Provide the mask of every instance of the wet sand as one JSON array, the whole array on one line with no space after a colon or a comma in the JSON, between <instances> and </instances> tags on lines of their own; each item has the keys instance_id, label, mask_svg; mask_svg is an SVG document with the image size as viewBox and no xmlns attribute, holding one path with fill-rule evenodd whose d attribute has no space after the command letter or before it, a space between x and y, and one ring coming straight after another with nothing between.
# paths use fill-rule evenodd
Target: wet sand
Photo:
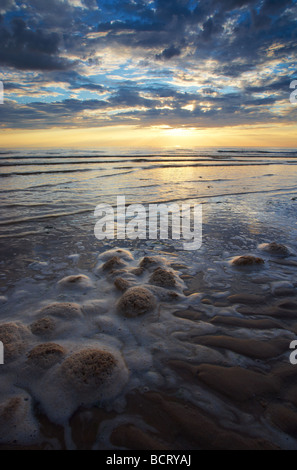
<instances>
[{"instance_id":1,"label":"wet sand","mask_svg":"<svg viewBox=\"0 0 297 470\"><path fill-rule=\"evenodd\" d=\"M101 253L92 279L85 274L65 276L56 283L57 301L44 305L32 314L31 323L19 321L0 322L0 336L5 346L7 363L0 371L7 382L7 398L0 406L1 449L49 449L53 448L108 449L261 449L296 448L297 426L297 368L289 363L289 345L296 335L297 292L293 286L290 292L276 290L264 294L243 292L217 296L208 291L202 294L205 280L203 273L195 275L187 274L187 267L177 262L175 253L171 252L135 258L132 252L120 248ZM106 305L95 304L99 285L101 289L100 299L106 298L109 304L112 296L116 299L111 318L120 318L117 329L134 325L125 335L138 334L134 348L154 352L148 366L141 368L122 345L106 341L107 336L115 337L116 330L106 324ZM162 349L154 328L162 328L162 323L171 339ZM99 331L88 342L89 328L83 334L84 339L71 340L71 333L77 336L84 324ZM49 385L49 380L58 381L50 389L50 397L40 391L40 386ZM65 397L73 401L66 414L52 408L65 406ZM30 398L16 395L14 382L29 393ZM27 423L27 429L12 430L21 416ZM81 301L95 289L94 304ZM104 393L110 394L113 389L112 395L122 397L118 403L104 397ZM256 272L258 286L268 281ZM146 340L141 332L142 328L152 328ZM22 363L29 372L23 376L18 369ZM159 373L159 378L149 383L147 376ZM69 378L69 383L59 376L60 368ZM77 388L78 399L73 396L68 386ZM121 364L113 379L113 366ZM6 443L4 430L11 426ZM100 393L94 392L93 382L97 389L104 385ZM89 388L79 379L81 373ZM79 321L79 331L72 326ZM97 363L93 362L95 354L99 354ZM100 344L105 352L97 352ZM36 382L34 376L41 373ZM96 343L97 349L90 349Z\"/></svg>"},{"instance_id":2,"label":"wet sand","mask_svg":"<svg viewBox=\"0 0 297 470\"><path fill-rule=\"evenodd\" d=\"M236 205L233 199L205 208L203 247L195 253L182 251L173 241L94 242L92 221L80 219L79 228L71 217L46 230L46 234L11 239L9 245L1 248L1 267L0 338L5 346L5 364L0 366L0 449L187 449L297 449L297 366L290 363L290 344L297 335L296 229L287 230L283 220L292 221L297 207L286 197L283 204L291 218L279 213L256 220L255 216L259 200L242 200ZM269 197L265 203L270 211L277 200Z\"/></svg>"}]
</instances>

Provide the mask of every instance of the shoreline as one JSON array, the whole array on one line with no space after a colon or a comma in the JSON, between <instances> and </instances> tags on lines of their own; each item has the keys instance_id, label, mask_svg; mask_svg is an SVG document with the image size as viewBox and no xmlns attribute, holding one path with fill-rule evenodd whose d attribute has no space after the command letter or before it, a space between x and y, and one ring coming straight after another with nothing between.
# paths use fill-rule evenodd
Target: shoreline
<instances>
[{"instance_id":1,"label":"shoreline","mask_svg":"<svg viewBox=\"0 0 297 470\"><path fill-rule=\"evenodd\" d=\"M295 379L297 370L289 361L291 341L296 338L297 286L295 279L297 265L294 229L289 233L281 225L287 214L291 217L296 207L289 193L282 196L229 197L220 204L209 204L204 215L202 248L196 252L185 252L172 240L123 241L96 242L88 218L61 220L45 234L36 238L19 239L2 253L2 296L7 298L0 307L1 323L20 322L26 329L24 349L16 359L0 370L2 377L16 374L19 391L7 384L1 392L1 402L17 395L25 385L27 404L22 412L38 435L25 445L20 431L14 444L0 444L0 448L47 448L152 449L289 448L296 449ZM26 380L20 371L27 362L30 351L39 345L53 343L66 351L66 359L81 349L99 347L121 356L129 372L129 378L116 399L94 406L87 401L61 420L57 415L51 415L51 404L61 386L53 372L50 401L34 384L34 366ZM149 290L156 297L157 309L135 318L122 318L115 307L126 291L133 286L139 286ZM32 334L31 325L43 316L51 318L56 322L56 333L40 336ZM75 317L71 320L50 311L45 315L39 313L54 304L76 303ZM174 274L175 285L166 285L152 284L151 277L158 267ZM232 266L232 258L251 255L263 258L265 264L258 266ZM288 256L277 256L262 249L262 243L281 242L291 251ZM9 406L12 423L22 408ZM261 212L261 206L271 210L279 205L286 210L272 213ZM140 267L144 258L157 259L156 264ZM109 261L120 253L120 261ZM191 414L201 423L195 425Z\"/></svg>"}]
</instances>

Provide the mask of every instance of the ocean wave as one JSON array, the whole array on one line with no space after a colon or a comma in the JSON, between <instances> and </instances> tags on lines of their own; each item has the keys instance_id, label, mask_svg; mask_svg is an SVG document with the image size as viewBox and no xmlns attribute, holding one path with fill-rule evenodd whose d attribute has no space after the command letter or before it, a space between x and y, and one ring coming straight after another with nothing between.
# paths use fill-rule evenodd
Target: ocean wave
<instances>
[{"instance_id":1,"label":"ocean wave","mask_svg":"<svg viewBox=\"0 0 297 470\"><path fill-rule=\"evenodd\" d=\"M84 172L93 171L97 171L97 168L96 170L92 169L70 169L68 170L62 170L44 171L24 172L16 172L4 173L0 174L0 178L1 177L22 176L48 174L55 174L59 173L61 174L65 173Z\"/></svg>"},{"instance_id":2,"label":"ocean wave","mask_svg":"<svg viewBox=\"0 0 297 470\"><path fill-rule=\"evenodd\" d=\"M16 225L29 222L34 222L38 220L56 218L68 216L80 214L94 211L94 207L90 208L87 209L87 208L74 211L64 212L59 213L41 214L36 216L28 217L24 217L17 219L13 219L0 221L0 226L5 226Z\"/></svg>"}]
</instances>

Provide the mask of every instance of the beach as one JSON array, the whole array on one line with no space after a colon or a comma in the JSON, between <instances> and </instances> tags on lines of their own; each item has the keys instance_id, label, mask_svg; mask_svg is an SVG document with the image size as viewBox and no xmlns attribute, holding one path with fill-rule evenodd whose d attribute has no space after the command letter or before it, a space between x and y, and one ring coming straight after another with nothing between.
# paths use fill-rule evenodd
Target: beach
<instances>
[{"instance_id":1,"label":"beach","mask_svg":"<svg viewBox=\"0 0 297 470\"><path fill-rule=\"evenodd\" d=\"M297 365L290 363L291 343L297 336L297 221L297 149L230 148L165 149L161 151L116 149L42 150L1 150L0 231L0 340L4 345L4 364L0 365L0 448L174 450L193 449L297 449ZM202 208L202 244L198 250L186 250L181 239L97 239L94 233L96 219L94 212L97 204L107 204L115 208L118 196L125 197L126 204L200 204Z\"/></svg>"}]
</instances>

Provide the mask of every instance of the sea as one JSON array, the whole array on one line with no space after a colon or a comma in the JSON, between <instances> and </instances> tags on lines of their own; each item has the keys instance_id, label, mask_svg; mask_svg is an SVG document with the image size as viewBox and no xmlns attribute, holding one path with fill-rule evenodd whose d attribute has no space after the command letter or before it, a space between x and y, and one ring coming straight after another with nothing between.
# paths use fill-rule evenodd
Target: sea
<instances>
[{"instance_id":1,"label":"sea","mask_svg":"<svg viewBox=\"0 0 297 470\"><path fill-rule=\"evenodd\" d=\"M134 203L164 203L188 201L210 204L218 201L223 202L234 196L262 195L260 199L288 193L294 195L296 191L297 149L216 148L178 149L153 150L85 149L55 149L13 150L1 149L0 154L0 176L1 180L0 205L0 236L5 238L20 237L27 233L34 235L40 231L46 219L48 223L67 217L94 212L96 205L103 203L115 205L117 196L125 196L127 204Z\"/></svg>"}]
</instances>

